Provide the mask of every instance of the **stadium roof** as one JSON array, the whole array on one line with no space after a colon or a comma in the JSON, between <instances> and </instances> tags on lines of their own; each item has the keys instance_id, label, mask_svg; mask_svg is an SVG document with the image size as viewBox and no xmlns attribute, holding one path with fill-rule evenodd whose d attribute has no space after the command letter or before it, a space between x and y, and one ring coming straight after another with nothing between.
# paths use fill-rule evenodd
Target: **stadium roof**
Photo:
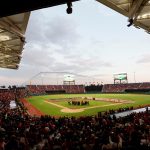
<instances>
[{"instance_id":1,"label":"stadium roof","mask_svg":"<svg viewBox=\"0 0 150 150\"><path fill-rule=\"evenodd\" d=\"M76 1L80 1L78 0L1 0L0 10L3 10L1 11L0 12L0 17L4 17L16 14L23 13L35 10L44 8L51 7L59 5L68 3Z\"/></svg>"},{"instance_id":2,"label":"stadium roof","mask_svg":"<svg viewBox=\"0 0 150 150\"><path fill-rule=\"evenodd\" d=\"M14 0L12 1L8 0L4 0L1 2L0 9L0 19L0 67L5 68L14 69L18 69L19 64L21 59L22 50L25 43L25 33L29 18L30 14L30 10L31 11L43 8L50 7L67 3L67 4L79 0L39 0L35 2L35 0Z\"/></svg>"},{"instance_id":3,"label":"stadium roof","mask_svg":"<svg viewBox=\"0 0 150 150\"><path fill-rule=\"evenodd\" d=\"M4 68L17 69L20 61L24 43L25 43L25 36L24 36L26 29L28 21L30 14L30 12L26 13L24 13L11 16L0 18L0 67Z\"/></svg>"},{"instance_id":4,"label":"stadium roof","mask_svg":"<svg viewBox=\"0 0 150 150\"><path fill-rule=\"evenodd\" d=\"M146 32L150 33L150 0L96 0L99 2L116 11L125 16L129 18L129 22L128 27L132 25L133 25L138 28L143 28Z\"/></svg>"}]
</instances>

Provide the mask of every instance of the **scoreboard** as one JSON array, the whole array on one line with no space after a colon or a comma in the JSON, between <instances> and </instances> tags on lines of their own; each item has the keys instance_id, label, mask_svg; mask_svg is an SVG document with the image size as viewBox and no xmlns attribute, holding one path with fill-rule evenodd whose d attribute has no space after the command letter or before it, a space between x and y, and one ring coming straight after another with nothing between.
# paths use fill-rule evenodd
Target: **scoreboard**
<instances>
[{"instance_id":1,"label":"scoreboard","mask_svg":"<svg viewBox=\"0 0 150 150\"><path fill-rule=\"evenodd\" d=\"M116 82L119 83L117 82L118 80L120 84L121 83L123 82L127 83L128 82L127 79L128 81L127 77L127 73L121 73L117 74L114 74L114 85Z\"/></svg>"}]
</instances>

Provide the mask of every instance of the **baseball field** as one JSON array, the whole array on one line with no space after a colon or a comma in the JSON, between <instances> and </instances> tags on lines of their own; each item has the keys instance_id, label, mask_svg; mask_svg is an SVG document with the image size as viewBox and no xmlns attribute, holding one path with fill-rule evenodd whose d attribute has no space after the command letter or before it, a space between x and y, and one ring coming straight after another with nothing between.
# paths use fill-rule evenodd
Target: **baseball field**
<instances>
[{"instance_id":1,"label":"baseball field","mask_svg":"<svg viewBox=\"0 0 150 150\"><path fill-rule=\"evenodd\" d=\"M136 107L148 105L150 106L150 95L138 94L59 94L57 95L33 96L25 99L26 106L29 112L32 115L36 114L34 110L40 112L40 115L43 114L55 116L83 116L94 115L98 113L98 112L102 112L111 109L115 110L115 109L128 107L131 106Z\"/></svg>"}]
</instances>

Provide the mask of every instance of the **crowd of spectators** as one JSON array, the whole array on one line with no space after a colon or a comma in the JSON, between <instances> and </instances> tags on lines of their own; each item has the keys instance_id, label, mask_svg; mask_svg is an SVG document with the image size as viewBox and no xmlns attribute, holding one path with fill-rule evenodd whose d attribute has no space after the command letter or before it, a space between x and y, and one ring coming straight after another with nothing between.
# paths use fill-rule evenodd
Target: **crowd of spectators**
<instances>
[{"instance_id":1,"label":"crowd of spectators","mask_svg":"<svg viewBox=\"0 0 150 150\"><path fill-rule=\"evenodd\" d=\"M133 113L125 117L119 118L117 119L115 116L112 118L109 113L104 113L99 115L91 116L85 116L77 118L75 117L65 117L55 118L51 116L40 116L42 117L31 116L25 112L21 103L17 102L17 109L10 109L9 104L10 101L15 99L13 91L6 91L6 93L2 96L0 100L1 104L4 104L0 110L0 150L150 150L150 113L148 110L144 112L137 113ZM7 103L4 102L7 101Z\"/></svg>"},{"instance_id":2,"label":"crowd of spectators","mask_svg":"<svg viewBox=\"0 0 150 150\"><path fill-rule=\"evenodd\" d=\"M102 92L109 93L109 92L112 93L112 92L116 93L119 92L117 93L122 92L126 92L124 91L130 89L134 90L132 89L136 90L139 89L137 90L144 89L149 89L150 91L150 83L144 82L146 83L133 83L119 84L107 84L103 85L103 87Z\"/></svg>"},{"instance_id":3,"label":"crowd of spectators","mask_svg":"<svg viewBox=\"0 0 150 150\"><path fill-rule=\"evenodd\" d=\"M132 114L126 117L117 119L114 117L112 120L108 115L88 117L82 117L78 118L72 117L64 117L56 119L50 116L32 117L27 114L17 109L15 110L6 111L0 113L0 149L5 150L109 150L117 149L130 150L148 150L150 147L150 113L146 112L136 114Z\"/></svg>"},{"instance_id":4,"label":"crowd of spectators","mask_svg":"<svg viewBox=\"0 0 150 150\"><path fill-rule=\"evenodd\" d=\"M29 85L28 84L27 89L31 95L33 95L46 94L46 90L47 92L50 91L65 91L65 93L84 93L85 90L83 85Z\"/></svg>"},{"instance_id":5,"label":"crowd of spectators","mask_svg":"<svg viewBox=\"0 0 150 150\"><path fill-rule=\"evenodd\" d=\"M129 111L135 109L133 106L129 107L130 106L125 106L127 107L124 107L116 109L112 109L108 110L108 114L113 114L122 112ZM137 106L137 108L138 108L138 107Z\"/></svg>"}]
</instances>

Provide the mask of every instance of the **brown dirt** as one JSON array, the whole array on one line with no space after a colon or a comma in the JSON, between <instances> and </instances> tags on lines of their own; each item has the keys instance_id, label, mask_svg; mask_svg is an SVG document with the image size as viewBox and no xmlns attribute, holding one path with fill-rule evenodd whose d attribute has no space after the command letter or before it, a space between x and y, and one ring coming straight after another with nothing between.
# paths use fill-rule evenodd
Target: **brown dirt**
<instances>
[{"instance_id":1,"label":"brown dirt","mask_svg":"<svg viewBox=\"0 0 150 150\"><path fill-rule=\"evenodd\" d=\"M27 109L28 113L32 116L35 116L33 115L37 116L46 115L44 113L39 110L30 103L25 99L21 99L20 101L22 102Z\"/></svg>"}]
</instances>

